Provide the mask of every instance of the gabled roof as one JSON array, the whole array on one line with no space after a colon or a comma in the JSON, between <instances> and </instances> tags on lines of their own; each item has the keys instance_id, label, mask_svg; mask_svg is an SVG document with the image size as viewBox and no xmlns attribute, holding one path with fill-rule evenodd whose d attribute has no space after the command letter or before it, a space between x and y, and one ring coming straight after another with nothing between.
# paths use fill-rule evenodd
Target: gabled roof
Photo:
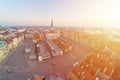
<instances>
[{"instance_id":1,"label":"gabled roof","mask_svg":"<svg viewBox=\"0 0 120 80\"><path fill-rule=\"evenodd\" d=\"M80 80L84 79L85 80L95 80L95 77L86 70L80 66L78 65L76 65L73 69L71 73L76 77L76 79Z\"/></svg>"},{"instance_id":2,"label":"gabled roof","mask_svg":"<svg viewBox=\"0 0 120 80\"><path fill-rule=\"evenodd\" d=\"M110 64L106 64L107 69L105 73L107 75L111 76L111 75L114 71L114 67Z\"/></svg>"},{"instance_id":3,"label":"gabled roof","mask_svg":"<svg viewBox=\"0 0 120 80\"><path fill-rule=\"evenodd\" d=\"M88 65L87 69L86 69L90 74L95 75L97 70L94 66Z\"/></svg>"},{"instance_id":4,"label":"gabled roof","mask_svg":"<svg viewBox=\"0 0 120 80\"><path fill-rule=\"evenodd\" d=\"M91 64L91 70L93 66L94 68L94 70L100 69L100 72L105 72L103 73L110 76L113 72L114 70L114 68L110 63L108 60L104 60L108 58L104 55L105 54L100 53L102 54L99 54L96 56L92 54L88 55L86 59L85 60L90 66ZM85 65L85 62L84 61L81 65ZM104 69L107 68L106 70ZM90 68L90 67L89 66L89 68ZM84 64L83 64L83 63L84 63Z\"/></svg>"},{"instance_id":5,"label":"gabled roof","mask_svg":"<svg viewBox=\"0 0 120 80\"><path fill-rule=\"evenodd\" d=\"M87 62L83 61L79 64L79 66L83 66L85 69L89 64Z\"/></svg>"},{"instance_id":6,"label":"gabled roof","mask_svg":"<svg viewBox=\"0 0 120 80\"><path fill-rule=\"evenodd\" d=\"M13 37L9 37L4 40L8 43L6 44L8 44L12 42L13 42Z\"/></svg>"},{"instance_id":7,"label":"gabled roof","mask_svg":"<svg viewBox=\"0 0 120 80\"><path fill-rule=\"evenodd\" d=\"M89 63L97 58L93 55L89 54L86 58L85 60L88 64Z\"/></svg>"},{"instance_id":8,"label":"gabled roof","mask_svg":"<svg viewBox=\"0 0 120 80\"><path fill-rule=\"evenodd\" d=\"M6 29L0 29L0 34L3 34L9 30Z\"/></svg>"}]
</instances>

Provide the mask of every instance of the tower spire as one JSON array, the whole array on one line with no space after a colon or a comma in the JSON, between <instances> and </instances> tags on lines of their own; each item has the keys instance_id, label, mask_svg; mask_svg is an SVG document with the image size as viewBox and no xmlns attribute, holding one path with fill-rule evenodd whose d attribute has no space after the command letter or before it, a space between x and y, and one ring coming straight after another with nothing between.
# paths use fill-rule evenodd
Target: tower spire
<instances>
[{"instance_id":1,"label":"tower spire","mask_svg":"<svg viewBox=\"0 0 120 80\"><path fill-rule=\"evenodd\" d=\"M51 29L52 33L54 30L53 23L53 19L51 19Z\"/></svg>"},{"instance_id":2,"label":"tower spire","mask_svg":"<svg viewBox=\"0 0 120 80\"><path fill-rule=\"evenodd\" d=\"M51 19L51 28L53 28L53 19Z\"/></svg>"}]
</instances>

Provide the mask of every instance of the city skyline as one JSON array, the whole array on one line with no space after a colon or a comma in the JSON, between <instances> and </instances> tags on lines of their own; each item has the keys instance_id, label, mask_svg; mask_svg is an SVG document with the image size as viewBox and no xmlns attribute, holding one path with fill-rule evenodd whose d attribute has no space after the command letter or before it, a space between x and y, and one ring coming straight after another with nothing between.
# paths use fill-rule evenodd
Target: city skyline
<instances>
[{"instance_id":1,"label":"city skyline","mask_svg":"<svg viewBox=\"0 0 120 80\"><path fill-rule=\"evenodd\" d=\"M0 24L7 25L43 25L47 26L50 25L50 21L52 17L54 20L54 25L57 26L104 26L115 27L119 27L120 25L120 10L119 12L120 4L119 6L120 1L118 0L38 0L17 0L1 0L0 3L0 13L1 17L0 20Z\"/></svg>"}]
</instances>

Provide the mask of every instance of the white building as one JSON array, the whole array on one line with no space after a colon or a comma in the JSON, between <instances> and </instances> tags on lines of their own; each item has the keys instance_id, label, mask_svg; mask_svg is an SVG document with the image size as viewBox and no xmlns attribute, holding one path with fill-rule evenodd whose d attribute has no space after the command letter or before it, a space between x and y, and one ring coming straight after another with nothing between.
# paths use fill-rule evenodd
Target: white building
<instances>
[{"instance_id":1,"label":"white building","mask_svg":"<svg viewBox=\"0 0 120 80\"><path fill-rule=\"evenodd\" d=\"M47 32L45 36L47 40L50 40L55 39L60 37L61 35L60 31L54 29L53 24L53 20L51 20L51 27L48 33Z\"/></svg>"},{"instance_id":2,"label":"white building","mask_svg":"<svg viewBox=\"0 0 120 80\"><path fill-rule=\"evenodd\" d=\"M58 31L57 31L53 33L50 32L45 34L47 35L45 35L47 40L50 40L59 38L61 35L62 34Z\"/></svg>"}]
</instances>

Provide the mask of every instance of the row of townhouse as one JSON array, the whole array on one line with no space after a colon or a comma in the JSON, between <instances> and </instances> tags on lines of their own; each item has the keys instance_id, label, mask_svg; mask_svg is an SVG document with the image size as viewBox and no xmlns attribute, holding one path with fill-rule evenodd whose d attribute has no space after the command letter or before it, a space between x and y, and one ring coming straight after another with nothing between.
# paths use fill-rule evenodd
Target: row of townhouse
<instances>
[{"instance_id":1,"label":"row of townhouse","mask_svg":"<svg viewBox=\"0 0 120 80\"><path fill-rule=\"evenodd\" d=\"M81 62L74 65L73 69L71 70L70 75L71 80L110 80L112 75L113 75L114 71L114 66L111 64L109 60L109 56L110 56L108 52L104 52L99 54L95 52L96 53L92 53L87 56L84 61Z\"/></svg>"},{"instance_id":2,"label":"row of townhouse","mask_svg":"<svg viewBox=\"0 0 120 80\"><path fill-rule=\"evenodd\" d=\"M1 38L0 43L0 59L3 59L5 55L7 55L9 52L10 51L18 46L20 42L24 40L24 34L22 31L21 33L17 32L18 33L10 34L5 35L7 34L2 35L5 37L3 38Z\"/></svg>"},{"instance_id":3,"label":"row of townhouse","mask_svg":"<svg viewBox=\"0 0 120 80\"><path fill-rule=\"evenodd\" d=\"M3 56L8 52L7 46L7 43L4 41L0 41L0 59L4 57Z\"/></svg>"}]
</instances>

